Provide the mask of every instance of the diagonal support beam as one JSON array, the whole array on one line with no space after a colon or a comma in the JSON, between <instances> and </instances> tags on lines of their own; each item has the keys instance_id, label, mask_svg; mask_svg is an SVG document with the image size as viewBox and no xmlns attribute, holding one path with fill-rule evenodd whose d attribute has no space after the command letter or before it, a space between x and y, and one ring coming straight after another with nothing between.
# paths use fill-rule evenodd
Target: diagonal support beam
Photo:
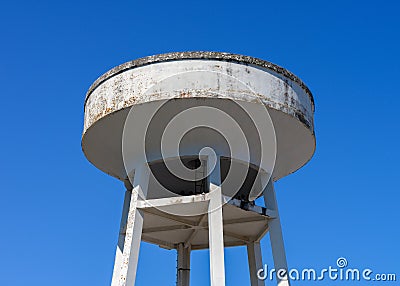
<instances>
[{"instance_id":1,"label":"diagonal support beam","mask_svg":"<svg viewBox=\"0 0 400 286\"><path fill-rule=\"evenodd\" d=\"M191 243L197 234L200 228L206 228L206 223L207 213L200 218L200 219L197 225L198 227L192 231L192 232L189 236L184 243L184 247L187 248L191 245Z\"/></svg>"}]
</instances>

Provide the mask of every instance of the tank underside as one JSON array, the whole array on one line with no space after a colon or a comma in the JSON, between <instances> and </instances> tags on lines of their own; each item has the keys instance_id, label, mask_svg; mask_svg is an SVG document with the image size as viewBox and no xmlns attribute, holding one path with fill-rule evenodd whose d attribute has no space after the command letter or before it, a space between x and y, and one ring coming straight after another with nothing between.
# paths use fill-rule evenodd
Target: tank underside
<instances>
[{"instance_id":1,"label":"tank underside","mask_svg":"<svg viewBox=\"0 0 400 286\"><path fill-rule=\"evenodd\" d=\"M123 181L127 178L127 172L123 160L122 140L126 118L131 110L131 108L143 108L143 105L152 103L146 103L117 111L95 122L85 133L82 140L82 147L85 154L89 161L106 173ZM307 163L314 153L315 147L315 137L308 127L304 125L301 121L294 120L292 116L268 107L269 114L274 124L276 137L276 161L273 176L275 181L297 170ZM215 102L219 105L227 105L228 99L202 98L181 99L173 99L175 107L180 105L183 110L191 106L195 106L209 102ZM205 139L210 139L215 143L216 139L209 136L199 136ZM148 161L153 161L162 158L152 158ZM199 145L196 150L201 149ZM196 156L198 152L191 155ZM216 143L221 146L224 144ZM254 103L245 103L251 105ZM209 144L203 146L211 145L211 141Z\"/></svg>"},{"instance_id":2,"label":"tank underside","mask_svg":"<svg viewBox=\"0 0 400 286\"><path fill-rule=\"evenodd\" d=\"M153 204L146 204L137 206L142 210L144 222L142 234L142 240L168 249L174 249L181 243L188 243L192 250L205 249L209 249L209 235L207 211L208 205L207 197L203 200L198 197L192 196L184 196L186 197L170 198L165 207L155 201L161 201L162 199L155 200ZM258 241L262 239L268 231L268 223L271 218L268 214L266 208L244 203L234 199L223 205L222 209L223 213L224 235L224 246L229 247L246 245L253 241ZM203 213L202 215L190 216L182 216L170 214L170 209L175 207L180 209L189 208L194 212Z\"/></svg>"}]
</instances>

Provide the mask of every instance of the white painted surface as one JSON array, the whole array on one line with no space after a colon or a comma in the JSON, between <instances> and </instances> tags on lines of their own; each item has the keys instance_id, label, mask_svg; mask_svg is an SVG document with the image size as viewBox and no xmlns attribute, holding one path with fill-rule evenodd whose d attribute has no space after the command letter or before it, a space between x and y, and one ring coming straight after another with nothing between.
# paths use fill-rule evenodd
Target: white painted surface
<instances>
[{"instance_id":1,"label":"white painted surface","mask_svg":"<svg viewBox=\"0 0 400 286\"><path fill-rule=\"evenodd\" d=\"M131 286L135 285L136 274L142 233L143 221L143 215L140 210L137 209L137 202L139 194L141 194L145 197L147 191L149 178L149 171L147 164L135 170L133 182L133 188L130 203L124 244L123 255L119 278L119 286Z\"/></svg>"},{"instance_id":2,"label":"white painted surface","mask_svg":"<svg viewBox=\"0 0 400 286\"><path fill-rule=\"evenodd\" d=\"M135 105L147 102L164 99L201 96L209 96L211 92L220 97L248 101L252 101L256 98L260 98L265 104L278 109L285 108L286 113L293 113L300 110L309 122L313 123L313 107L309 95L296 83L270 70L236 63L213 60L179 60L152 64L128 70L109 78L92 92L85 105L85 115L84 132L97 120L110 113L131 105ZM181 78L183 77L192 83L189 87Z\"/></svg>"},{"instance_id":3,"label":"white painted surface","mask_svg":"<svg viewBox=\"0 0 400 286\"><path fill-rule=\"evenodd\" d=\"M115 260L112 278L112 282L111 285L114 286L120 285L119 284L120 273L123 261L123 252L126 234L129 212L130 201L131 201L132 190L126 190L124 200L123 208L120 225L120 229L117 247L116 251Z\"/></svg>"},{"instance_id":4,"label":"white painted surface","mask_svg":"<svg viewBox=\"0 0 400 286\"><path fill-rule=\"evenodd\" d=\"M251 242L247 244L248 263L249 265L250 278L251 286L264 286L265 284L263 280L258 279L257 272L261 269L263 268L262 257L261 247L260 242Z\"/></svg>"},{"instance_id":5,"label":"white painted surface","mask_svg":"<svg viewBox=\"0 0 400 286\"><path fill-rule=\"evenodd\" d=\"M272 180L270 180L267 185L264 191L264 199L267 207L275 212L275 218L270 220L269 224L270 242L273 256L275 271L286 270L286 275L281 275L283 279L277 278L277 286L289 286L290 284L288 273L288 269L282 231L279 215L278 207L274 188Z\"/></svg>"},{"instance_id":6,"label":"white painted surface","mask_svg":"<svg viewBox=\"0 0 400 286\"><path fill-rule=\"evenodd\" d=\"M208 214L209 230L209 245L211 286L225 286L225 273L224 250L223 224L222 209L221 177L220 170L220 161L218 157L214 170L211 173L209 180L210 188L210 197Z\"/></svg>"}]
</instances>

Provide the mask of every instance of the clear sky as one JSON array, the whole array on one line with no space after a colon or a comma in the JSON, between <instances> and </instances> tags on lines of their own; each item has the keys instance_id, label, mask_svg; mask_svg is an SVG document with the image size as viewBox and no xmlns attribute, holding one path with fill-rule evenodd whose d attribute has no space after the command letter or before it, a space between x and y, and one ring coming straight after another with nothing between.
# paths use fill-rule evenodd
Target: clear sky
<instances>
[{"instance_id":1,"label":"clear sky","mask_svg":"<svg viewBox=\"0 0 400 286\"><path fill-rule=\"evenodd\" d=\"M83 106L86 90L97 77L114 66L139 57L173 51L202 50L223 51L259 57L285 67L304 80L314 94L316 106L315 120L317 148L314 158L304 168L276 184L289 266L293 268L313 267L319 269L336 265L336 258L345 257L352 267L369 268L382 273L397 273L398 282L297 282L292 285L400 285L399 174L399 118L400 96L398 87L400 75L400 4L395 1L161 1L2 1L0 11L1 148L0 249L0 286L38 285L43 286L110 285L124 191L121 183L99 171L86 160L81 151L80 141L83 124ZM175 252L142 243L136 285L175 285ZM227 285L249 285L246 253L244 248L226 249ZM209 285L208 251L197 251L192 256L192 286ZM272 265L268 237L262 241L265 263Z\"/></svg>"}]
</instances>

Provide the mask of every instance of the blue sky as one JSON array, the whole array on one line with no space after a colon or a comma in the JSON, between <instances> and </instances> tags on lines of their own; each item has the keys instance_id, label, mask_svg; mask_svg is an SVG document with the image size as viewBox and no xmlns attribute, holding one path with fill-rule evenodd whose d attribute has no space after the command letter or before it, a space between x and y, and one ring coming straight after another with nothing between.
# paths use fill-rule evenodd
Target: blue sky
<instances>
[{"instance_id":1,"label":"blue sky","mask_svg":"<svg viewBox=\"0 0 400 286\"><path fill-rule=\"evenodd\" d=\"M397 85L400 77L400 22L398 1L160 1L3 1L0 10L0 68L2 133L0 143L1 156L0 243L0 285L8 286L31 285L109 285L111 276L123 197L123 184L100 172L85 159L80 149L85 91L97 77L115 65L143 56L174 51L201 50L223 51L244 54L268 60L288 69L304 80L314 94L316 106L315 121L317 140L317 150L312 161L301 170L276 183L289 267L313 267L319 269L335 265L337 257L346 257L351 267L370 268L375 272L400 274L399 185L399 115L400 97ZM137 285L175 285L175 252L142 243L138 272ZM246 253L244 248L226 249L227 285L249 285ZM201 251L192 253L192 285L209 285L208 252ZM337 282L298 283L292 285L368 285L368 283ZM267 237L263 241L264 262L272 265L269 241ZM376 285L400 285L392 282L370 283Z\"/></svg>"}]
</instances>

